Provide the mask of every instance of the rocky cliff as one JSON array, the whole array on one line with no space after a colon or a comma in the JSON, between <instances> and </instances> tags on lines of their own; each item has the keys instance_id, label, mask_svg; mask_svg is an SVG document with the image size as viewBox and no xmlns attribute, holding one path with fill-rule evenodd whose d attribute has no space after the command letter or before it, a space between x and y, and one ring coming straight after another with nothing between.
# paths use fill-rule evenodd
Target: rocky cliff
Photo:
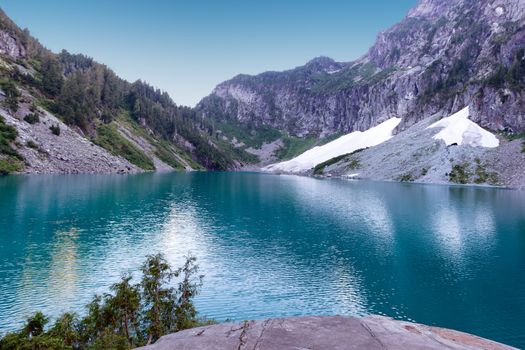
<instances>
[{"instance_id":1,"label":"rocky cliff","mask_svg":"<svg viewBox=\"0 0 525 350\"><path fill-rule=\"evenodd\" d=\"M198 110L206 116L215 120L232 124L239 123L253 130L267 126L301 137L312 136L317 138L333 134L367 129L391 117L404 118L399 129L404 129L436 113L450 114L470 104L472 119L488 129L515 133L525 131L525 0L421 0L400 23L378 35L377 41L363 57L353 62L339 63L325 57L314 59L304 66L283 72L268 72L255 76L240 75L217 86L213 92L199 103Z\"/></svg>"}]
</instances>

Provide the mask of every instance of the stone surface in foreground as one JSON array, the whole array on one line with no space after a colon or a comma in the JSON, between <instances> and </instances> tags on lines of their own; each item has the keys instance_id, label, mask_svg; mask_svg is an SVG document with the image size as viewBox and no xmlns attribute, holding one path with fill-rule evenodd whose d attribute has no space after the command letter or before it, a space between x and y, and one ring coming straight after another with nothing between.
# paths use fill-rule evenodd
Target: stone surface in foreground
<instances>
[{"instance_id":1,"label":"stone surface in foreground","mask_svg":"<svg viewBox=\"0 0 525 350\"><path fill-rule=\"evenodd\" d=\"M274 319L214 325L187 330L165 336L159 339L155 344L140 349L145 350L192 350L197 349L204 350L221 349L242 350L246 349L255 350L284 349L296 350L317 349L431 349L514 349L508 346L464 333L441 328L431 327L419 324L393 320L389 318L377 316L371 316L363 318L333 316L335 317L307 317Z\"/></svg>"}]
</instances>

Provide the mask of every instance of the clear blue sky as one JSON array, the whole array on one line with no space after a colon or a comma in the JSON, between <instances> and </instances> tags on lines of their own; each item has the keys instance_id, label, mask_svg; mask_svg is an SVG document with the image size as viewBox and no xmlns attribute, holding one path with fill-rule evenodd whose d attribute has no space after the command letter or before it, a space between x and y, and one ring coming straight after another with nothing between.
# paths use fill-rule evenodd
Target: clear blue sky
<instances>
[{"instance_id":1,"label":"clear blue sky","mask_svg":"<svg viewBox=\"0 0 525 350\"><path fill-rule=\"evenodd\" d=\"M284 70L298 66L317 56L328 56L340 61L349 61L363 55L373 42L378 32L401 20L418 0L196 0L0 0L0 6L20 27L27 28L47 47L56 52L64 48L73 53L84 53L109 66L120 76L131 81L142 79L168 92L178 104L193 105L211 92L215 85L240 73L255 74L268 70Z\"/></svg>"}]
</instances>

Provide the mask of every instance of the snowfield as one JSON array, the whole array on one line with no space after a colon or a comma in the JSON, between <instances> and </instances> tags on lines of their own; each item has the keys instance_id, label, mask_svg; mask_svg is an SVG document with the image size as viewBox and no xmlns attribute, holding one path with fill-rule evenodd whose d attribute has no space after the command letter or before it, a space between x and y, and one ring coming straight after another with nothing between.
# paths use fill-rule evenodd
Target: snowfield
<instances>
[{"instance_id":1,"label":"snowfield","mask_svg":"<svg viewBox=\"0 0 525 350\"><path fill-rule=\"evenodd\" d=\"M474 122L468 119L470 114L468 105L467 107L448 117L442 119L426 128L443 128L439 133L434 136L434 139L440 139L444 141L447 146L454 144L461 145L469 145L473 147L477 147L494 148L499 146L499 141L496 136L482 128Z\"/></svg>"},{"instance_id":2,"label":"snowfield","mask_svg":"<svg viewBox=\"0 0 525 350\"><path fill-rule=\"evenodd\" d=\"M314 167L319 164L336 157L353 152L357 150L378 145L392 138L393 130L401 123L401 118L392 118L384 122L363 132L359 131L353 132L343 136L325 145L315 147L292 159L284 162L273 164L263 168L263 171L274 172L289 172L293 173L306 171Z\"/></svg>"}]
</instances>

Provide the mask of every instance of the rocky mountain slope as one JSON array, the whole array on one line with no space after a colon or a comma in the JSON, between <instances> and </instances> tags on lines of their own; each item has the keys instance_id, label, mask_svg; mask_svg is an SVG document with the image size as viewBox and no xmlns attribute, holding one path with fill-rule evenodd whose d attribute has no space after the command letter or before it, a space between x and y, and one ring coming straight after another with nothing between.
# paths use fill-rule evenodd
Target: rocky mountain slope
<instances>
[{"instance_id":1,"label":"rocky mountain slope","mask_svg":"<svg viewBox=\"0 0 525 350\"><path fill-rule=\"evenodd\" d=\"M525 187L525 127L525 0L420 0L402 21L379 35L375 43L363 57L353 62L338 62L326 57L317 58L300 67L285 72L268 72L255 76L240 75L217 86L210 96L203 99L197 107L199 112L216 122L216 127L223 132L223 138L235 141L235 146L259 156L261 167L268 171L349 176L369 179L449 183L473 183ZM466 130L453 132L468 134L478 129L490 136L499 147L481 147L477 144L452 145L431 138L440 131L426 130L428 125L467 107L469 112L463 124L470 123ZM352 138L367 138L366 133L352 136L352 132L369 130L395 118L402 120L393 131L393 140L350 155L342 149L352 148ZM309 149L337 138L344 133L350 144L341 139L323 148ZM250 137L262 140L259 144L250 143ZM326 158L334 157L313 165L315 159ZM238 125L235 134L231 125ZM363 145L374 140L363 140Z\"/></svg>"},{"instance_id":2,"label":"rocky mountain slope","mask_svg":"<svg viewBox=\"0 0 525 350\"><path fill-rule=\"evenodd\" d=\"M218 137L209 121L200 118L192 109L176 105L167 94L141 81L130 83L121 79L107 67L83 55L73 55L65 51L58 54L50 52L25 30L20 30L0 9L0 173L114 173L146 171L187 170L205 169L220 170L235 168L245 159L252 159L253 155L237 149Z\"/></svg>"},{"instance_id":3,"label":"rocky mountain slope","mask_svg":"<svg viewBox=\"0 0 525 350\"><path fill-rule=\"evenodd\" d=\"M403 118L399 131L437 113L449 114L469 105L472 111L472 119L487 129L514 133L525 132L525 0L420 0L417 6L398 24L379 35L376 42L363 57L353 62L339 63L325 57L314 59L304 66L283 72L268 72L255 76L240 75L217 86L213 92L199 103L198 110L206 116L224 124L240 124L255 135L261 127L276 129L301 138L310 137L320 138L329 135L367 129L393 117Z\"/></svg>"},{"instance_id":4,"label":"rocky mountain slope","mask_svg":"<svg viewBox=\"0 0 525 350\"><path fill-rule=\"evenodd\" d=\"M379 145L336 157L319 164L315 167L302 173L320 176L340 176L353 179L359 179L427 183L439 183L472 184L502 186L525 189L525 157L523 141L518 139L512 140L500 137L496 141L497 146L485 147L468 144L461 144L457 138L448 144L439 138L443 128L434 126L436 122L443 121L442 116L438 114L421 121L409 128L399 133L389 140ZM464 137L472 137L472 132L460 133ZM476 135L471 140L476 143L475 139Z\"/></svg>"}]
</instances>

